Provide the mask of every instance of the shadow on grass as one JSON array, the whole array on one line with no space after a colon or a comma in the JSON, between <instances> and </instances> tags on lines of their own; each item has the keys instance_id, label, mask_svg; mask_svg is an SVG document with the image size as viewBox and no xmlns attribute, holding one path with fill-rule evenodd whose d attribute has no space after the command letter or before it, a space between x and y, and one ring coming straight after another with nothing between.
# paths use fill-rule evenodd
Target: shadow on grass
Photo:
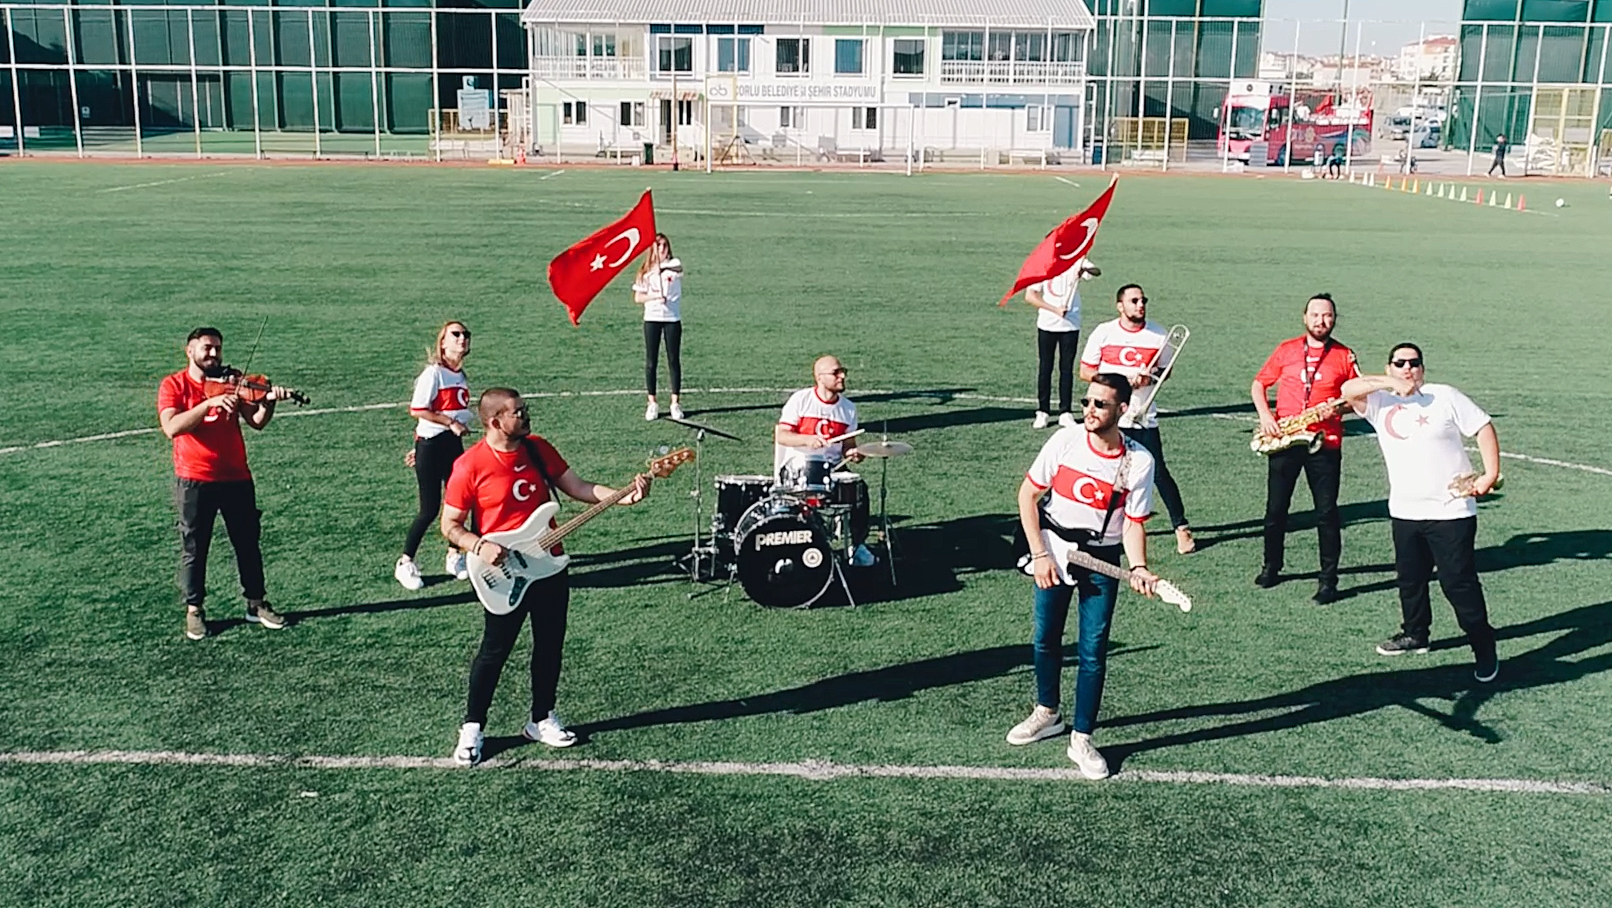
<instances>
[{"instance_id":1,"label":"shadow on grass","mask_svg":"<svg viewBox=\"0 0 1612 908\"><path fill-rule=\"evenodd\" d=\"M1502 544L1476 549L1475 556L1479 574L1496 573L1523 567L1534 567L1575 560L1591 561L1612 559L1612 530L1574 530L1551 533L1532 533L1515 535ZM1378 571L1390 574L1385 579L1341 590L1344 598L1370 593L1397 589L1393 564L1384 564L1360 570Z\"/></svg>"},{"instance_id":2,"label":"shadow on grass","mask_svg":"<svg viewBox=\"0 0 1612 908\"><path fill-rule=\"evenodd\" d=\"M1292 692L1248 700L1190 706L1105 720L1100 724L1109 730L1167 722L1229 717L1228 723L1103 747L1104 753L1116 769L1126 758L1137 753L1296 728L1365 714L1388 707L1399 707L1417 713L1452 731L1497 744L1502 736L1478 717L1482 706L1499 693L1567 683L1612 669L1612 653L1573 658L1612 643L1612 600L1497 630L1500 641L1559 634L1536 649L1502 661L1499 679L1485 685L1475 680L1471 663L1409 669L1417 656L1398 657L1393 666L1314 684ZM1465 645L1461 640L1445 640L1436 645L1440 650ZM1426 704L1428 700L1449 702L1448 712Z\"/></svg>"},{"instance_id":3,"label":"shadow on grass","mask_svg":"<svg viewBox=\"0 0 1612 908\"><path fill-rule=\"evenodd\" d=\"M970 393L977 390L971 387L920 389L869 394L860 394L853 388L847 390L847 396L860 405L872 403L887 403L905 401L927 401L939 403L951 403L958 394ZM765 403L736 405L719 407L690 407L686 414L692 418L704 415L766 411L776 412L781 410L790 392L780 392L776 399ZM870 432L879 427L874 422L863 424Z\"/></svg>"}]
</instances>

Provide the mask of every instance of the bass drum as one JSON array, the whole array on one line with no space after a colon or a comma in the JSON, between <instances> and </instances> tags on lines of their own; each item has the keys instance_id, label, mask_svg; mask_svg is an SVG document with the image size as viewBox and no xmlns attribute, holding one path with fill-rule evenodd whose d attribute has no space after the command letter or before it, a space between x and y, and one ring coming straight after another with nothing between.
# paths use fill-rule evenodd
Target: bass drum
<instances>
[{"instance_id":1,"label":"bass drum","mask_svg":"<svg viewBox=\"0 0 1612 908\"><path fill-rule=\"evenodd\" d=\"M815 603L827 590L833 579L834 562L827 531L816 513L801 501L787 496L774 496L755 503L739 520L734 530L737 577L746 594L760 605L781 608L801 608Z\"/></svg>"}]
</instances>

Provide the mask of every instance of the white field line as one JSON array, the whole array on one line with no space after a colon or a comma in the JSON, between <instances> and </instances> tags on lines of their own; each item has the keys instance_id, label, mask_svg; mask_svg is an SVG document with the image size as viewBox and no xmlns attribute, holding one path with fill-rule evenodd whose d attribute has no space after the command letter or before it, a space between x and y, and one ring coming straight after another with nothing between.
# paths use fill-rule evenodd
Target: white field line
<instances>
[{"instance_id":1,"label":"white field line","mask_svg":"<svg viewBox=\"0 0 1612 908\"><path fill-rule=\"evenodd\" d=\"M565 170L561 169L562 170L556 170L539 177L539 181L545 181L551 178L565 173Z\"/></svg>"},{"instance_id":2,"label":"white field line","mask_svg":"<svg viewBox=\"0 0 1612 908\"><path fill-rule=\"evenodd\" d=\"M164 180L105 188L96 191L100 193L108 193L126 191L134 189L153 187L173 184L225 175L230 171L219 171L209 173Z\"/></svg>"},{"instance_id":3,"label":"white field line","mask_svg":"<svg viewBox=\"0 0 1612 908\"><path fill-rule=\"evenodd\" d=\"M112 440L157 433L159 428L149 427L87 436L45 441L29 444L0 447L0 456L73 444ZM276 417L281 419L406 407L408 401L336 407L277 411ZM527 392L522 396L534 399L554 399L642 395L642 388L573 391ZM1608 476L1612 476L1612 469L1503 451L1502 458ZM714 395L733 394L788 394L799 389L768 387L719 387L702 389L690 389L685 393ZM998 403L1033 404L1037 402L1034 398L960 393L953 394L931 393L923 396ZM1249 423L1257 420L1250 414L1213 413L1205 414L1211 418ZM904 392L890 389L857 389L860 395L900 394ZM1161 408L1160 415L1171 415L1172 411Z\"/></svg>"},{"instance_id":4,"label":"white field line","mask_svg":"<svg viewBox=\"0 0 1612 908\"><path fill-rule=\"evenodd\" d=\"M1055 176L1055 179L1059 181L1078 188L1080 184L1061 176Z\"/></svg>"},{"instance_id":5,"label":"white field line","mask_svg":"<svg viewBox=\"0 0 1612 908\"><path fill-rule=\"evenodd\" d=\"M863 765L814 760L782 762L619 760L535 758L510 761L495 759L482 763L479 769L554 771L637 772L721 776L786 777L817 781L848 779L944 779L1024 782L1078 782L1084 779L1074 768L1018 768L979 766ZM1117 782L1269 788L1314 788L1383 791L1418 791L1447 790L1531 794L1612 795L1612 786L1605 783L1517 779L1400 779L1367 777L1351 778L1145 770L1131 770L1112 777ZM376 756L285 756L250 754L218 754L171 751L0 751L0 765L158 765L254 768L296 768L326 770L452 770L461 768L447 757Z\"/></svg>"}]
</instances>

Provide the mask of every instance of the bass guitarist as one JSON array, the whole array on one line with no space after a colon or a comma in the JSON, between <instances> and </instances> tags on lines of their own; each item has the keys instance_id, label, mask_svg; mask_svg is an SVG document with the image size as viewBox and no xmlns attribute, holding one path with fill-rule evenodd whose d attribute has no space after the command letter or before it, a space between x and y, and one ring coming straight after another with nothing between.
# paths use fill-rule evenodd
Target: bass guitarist
<instances>
[{"instance_id":1,"label":"bass guitarist","mask_svg":"<svg viewBox=\"0 0 1612 908\"><path fill-rule=\"evenodd\" d=\"M485 437L456 460L447 487L440 529L449 543L496 566L504 562L505 550L465 526L472 517L482 534L519 528L556 490L577 501L594 504L616 493L616 489L582 480L549 441L531 434L528 407L516 390L491 387L479 397L478 414L485 429ZM467 709L452 759L464 766L480 761L487 714L502 669L528 616L534 632L531 664L531 716L521 732L525 738L559 748L575 744L575 734L566 728L554 711L568 607L569 587L567 572L562 572L532 583L518 606L504 615L484 611L484 632L480 648L471 665ZM650 478L641 475L621 504L634 504L649 493Z\"/></svg>"},{"instance_id":2,"label":"bass guitarist","mask_svg":"<svg viewBox=\"0 0 1612 908\"><path fill-rule=\"evenodd\" d=\"M1159 578L1148 569L1144 523L1151 513L1154 459L1140 444L1125 437L1117 427L1133 391L1129 379L1114 373L1097 373L1080 401L1083 423L1058 430L1037 455L1020 487L1017 498L1021 524L1029 544L1035 579L1033 655L1038 700L1031 714L1008 733L1009 744L1022 745L1063 733L1065 726L1059 715L1063 636L1073 593L1078 589L1077 674L1068 755L1087 779L1107 778L1108 765L1091 740L1103 690L1109 633L1118 591L1118 580L1095 571L1068 569L1078 586L1060 584L1060 571L1043 539L1042 498L1046 495L1045 516L1062 530L1078 533L1090 540L1080 547L1095 558L1117 566L1122 548L1131 566L1128 583L1137 593L1152 596Z\"/></svg>"}]
</instances>

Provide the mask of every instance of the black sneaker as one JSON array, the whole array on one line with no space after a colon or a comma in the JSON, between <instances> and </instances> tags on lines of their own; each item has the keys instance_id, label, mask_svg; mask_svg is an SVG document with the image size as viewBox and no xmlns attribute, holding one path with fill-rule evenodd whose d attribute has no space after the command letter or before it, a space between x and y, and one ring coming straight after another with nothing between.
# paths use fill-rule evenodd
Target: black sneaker
<instances>
[{"instance_id":1,"label":"black sneaker","mask_svg":"<svg viewBox=\"0 0 1612 908\"><path fill-rule=\"evenodd\" d=\"M1474 674L1475 679L1481 683L1489 683L1496 679L1499 669L1499 662L1496 655L1491 655L1486 658L1478 658Z\"/></svg>"},{"instance_id":2,"label":"black sneaker","mask_svg":"<svg viewBox=\"0 0 1612 908\"><path fill-rule=\"evenodd\" d=\"M285 618L271 607L266 601L248 602L245 619L248 623L257 623L266 628L276 630L285 628L287 623Z\"/></svg>"},{"instance_id":3,"label":"black sneaker","mask_svg":"<svg viewBox=\"0 0 1612 908\"><path fill-rule=\"evenodd\" d=\"M1254 581L1256 585L1261 588L1268 589L1277 585L1279 581L1279 569L1266 565L1260 572Z\"/></svg>"},{"instance_id":4,"label":"black sneaker","mask_svg":"<svg viewBox=\"0 0 1612 908\"><path fill-rule=\"evenodd\" d=\"M1323 581L1319 584L1313 599L1318 605L1328 605L1339 601L1342 597L1335 583L1328 583Z\"/></svg>"},{"instance_id":5,"label":"black sneaker","mask_svg":"<svg viewBox=\"0 0 1612 908\"><path fill-rule=\"evenodd\" d=\"M1419 639L1404 633L1401 633L1380 644L1376 648L1378 655L1393 656L1409 653L1425 654L1430 651L1427 639Z\"/></svg>"}]
</instances>

